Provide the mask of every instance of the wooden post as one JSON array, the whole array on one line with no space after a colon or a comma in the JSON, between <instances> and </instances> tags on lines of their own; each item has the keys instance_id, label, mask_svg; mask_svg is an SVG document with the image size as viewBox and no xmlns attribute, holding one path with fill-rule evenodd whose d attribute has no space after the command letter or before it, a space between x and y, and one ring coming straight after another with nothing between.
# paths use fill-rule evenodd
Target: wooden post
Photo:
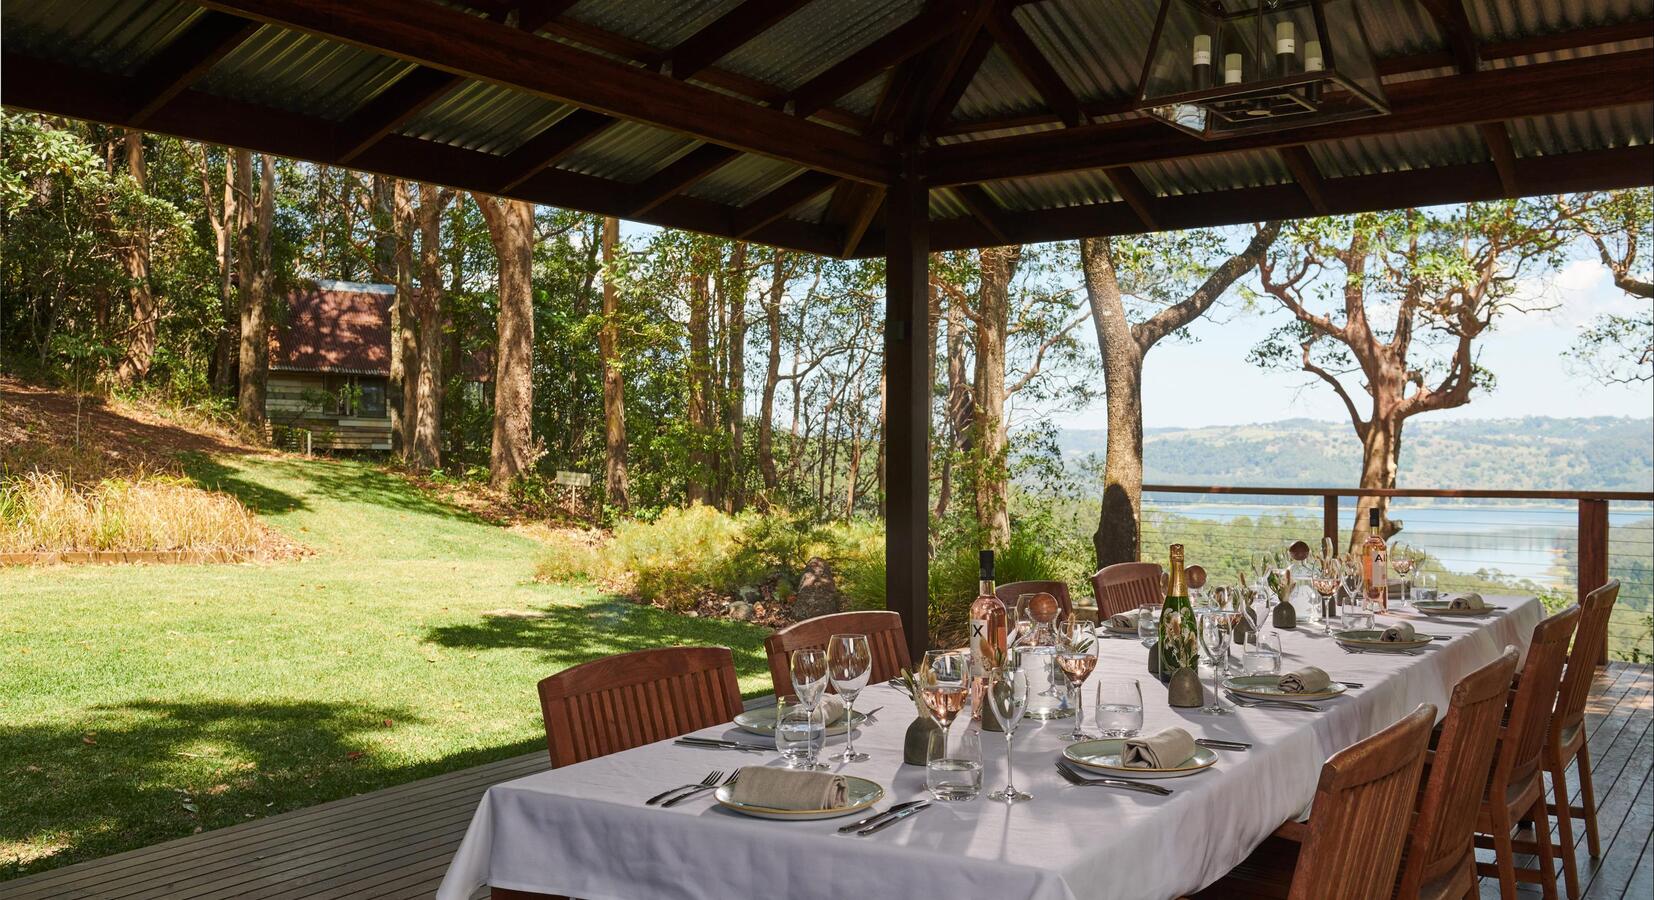
<instances>
[{"instance_id":1,"label":"wooden post","mask_svg":"<svg viewBox=\"0 0 1654 900\"><path fill-rule=\"evenodd\" d=\"M1323 538L1331 540L1335 554L1339 549L1338 515L1339 511L1339 496L1335 494L1325 494L1323 498Z\"/></svg>"},{"instance_id":2,"label":"wooden post","mask_svg":"<svg viewBox=\"0 0 1654 900\"><path fill-rule=\"evenodd\" d=\"M1577 532L1578 554L1578 598L1581 602L1588 593L1604 585L1608 579L1608 501L1599 499L1579 499L1578 504L1578 527ZM1598 665L1606 665L1608 661L1606 641Z\"/></svg>"},{"instance_id":3,"label":"wooden post","mask_svg":"<svg viewBox=\"0 0 1654 900\"><path fill-rule=\"evenodd\" d=\"M928 190L911 167L889 187L885 206L886 278L885 365L889 405L886 420L887 493L886 502L886 607L901 614L913 660L916 665L928 648L929 474L931 385L929 348L932 342L928 314Z\"/></svg>"}]
</instances>

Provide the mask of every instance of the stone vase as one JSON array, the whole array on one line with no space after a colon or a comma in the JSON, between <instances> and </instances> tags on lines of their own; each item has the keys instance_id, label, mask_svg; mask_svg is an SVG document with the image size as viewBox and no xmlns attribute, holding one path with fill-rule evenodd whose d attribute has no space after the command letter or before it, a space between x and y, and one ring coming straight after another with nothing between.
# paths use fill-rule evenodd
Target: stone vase
<instances>
[{"instance_id":1,"label":"stone vase","mask_svg":"<svg viewBox=\"0 0 1654 900\"><path fill-rule=\"evenodd\" d=\"M1283 601L1276 606L1273 612L1272 621L1274 628L1281 630L1289 630L1297 627L1297 615L1295 607L1289 602Z\"/></svg>"},{"instance_id":2,"label":"stone vase","mask_svg":"<svg viewBox=\"0 0 1654 900\"><path fill-rule=\"evenodd\" d=\"M931 740L941 740L943 733L941 726L935 719L927 715L920 715L908 726L904 741L904 765L926 766Z\"/></svg>"},{"instance_id":3,"label":"stone vase","mask_svg":"<svg viewBox=\"0 0 1654 900\"><path fill-rule=\"evenodd\" d=\"M1171 706L1181 708L1197 708L1204 705L1204 691L1195 667L1182 667L1172 672L1168 685L1168 701Z\"/></svg>"}]
</instances>

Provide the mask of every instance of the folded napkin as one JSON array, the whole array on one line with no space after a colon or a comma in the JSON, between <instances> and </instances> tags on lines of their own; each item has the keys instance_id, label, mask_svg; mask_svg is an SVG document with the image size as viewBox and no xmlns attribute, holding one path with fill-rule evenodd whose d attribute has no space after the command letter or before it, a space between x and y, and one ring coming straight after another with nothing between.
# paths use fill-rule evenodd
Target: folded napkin
<instances>
[{"instance_id":1,"label":"folded napkin","mask_svg":"<svg viewBox=\"0 0 1654 900\"><path fill-rule=\"evenodd\" d=\"M1479 593L1472 592L1453 597L1449 603L1449 607L1456 610L1473 610L1477 611L1489 609L1488 605Z\"/></svg>"},{"instance_id":2,"label":"folded napkin","mask_svg":"<svg viewBox=\"0 0 1654 900\"><path fill-rule=\"evenodd\" d=\"M818 708L825 716L825 722L829 724L835 723L844 717L846 713L846 706L844 700L836 694L828 693L823 695Z\"/></svg>"},{"instance_id":3,"label":"folded napkin","mask_svg":"<svg viewBox=\"0 0 1654 900\"><path fill-rule=\"evenodd\" d=\"M840 808L847 805L848 790L847 781L843 776L825 772L802 771L771 767L749 766L741 768L738 778L731 791L731 799L736 802L774 809L808 811Z\"/></svg>"},{"instance_id":4,"label":"folded napkin","mask_svg":"<svg viewBox=\"0 0 1654 900\"><path fill-rule=\"evenodd\" d=\"M1330 676L1322 669L1312 666L1286 673L1278 681L1280 690L1291 693L1318 693L1327 689L1331 683Z\"/></svg>"},{"instance_id":5,"label":"folded napkin","mask_svg":"<svg viewBox=\"0 0 1654 900\"><path fill-rule=\"evenodd\" d=\"M1406 622L1400 622L1385 629L1380 637L1382 642L1410 642L1416 640L1415 630L1411 624Z\"/></svg>"},{"instance_id":6,"label":"folded napkin","mask_svg":"<svg viewBox=\"0 0 1654 900\"><path fill-rule=\"evenodd\" d=\"M1108 627L1119 630L1135 630L1138 626L1138 621L1143 612L1141 609L1133 609L1108 617L1105 623Z\"/></svg>"},{"instance_id":7,"label":"folded napkin","mask_svg":"<svg viewBox=\"0 0 1654 900\"><path fill-rule=\"evenodd\" d=\"M1196 746L1190 734L1181 728L1172 727L1140 737L1126 740L1122 752L1122 765L1126 767L1163 769L1179 767L1195 754Z\"/></svg>"}]
</instances>

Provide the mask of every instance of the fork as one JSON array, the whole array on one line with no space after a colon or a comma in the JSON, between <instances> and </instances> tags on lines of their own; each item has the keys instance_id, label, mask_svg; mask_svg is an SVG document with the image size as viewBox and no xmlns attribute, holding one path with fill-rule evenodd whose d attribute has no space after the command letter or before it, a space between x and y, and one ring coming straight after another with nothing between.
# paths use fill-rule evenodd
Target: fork
<instances>
[{"instance_id":1,"label":"fork","mask_svg":"<svg viewBox=\"0 0 1654 900\"><path fill-rule=\"evenodd\" d=\"M688 790L661 803L661 807L671 807L692 797L717 787L736 784L739 774L739 769L733 771L719 784L701 785L693 787Z\"/></svg>"},{"instance_id":2,"label":"fork","mask_svg":"<svg viewBox=\"0 0 1654 900\"><path fill-rule=\"evenodd\" d=\"M1371 652L1379 653L1402 654L1412 656L1417 656L1419 651L1411 649L1398 651L1372 651L1350 647L1341 644L1340 647L1347 653L1355 655L1365 654Z\"/></svg>"},{"instance_id":3,"label":"fork","mask_svg":"<svg viewBox=\"0 0 1654 900\"><path fill-rule=\"evenodd\" d=\"M1063 761L1058 761L1056 767L1061 777L1066 781L1076 786L1092 786L1111 787L1164 796L1171 794L1171 789L1149 784L1120 779L1106 778L1095 778L1080 775L1064 765Z\"/></svg>"},{"instance_id":4,"label":"fork","mask_svg":"<svg viewBox=\"0 0 1654 900\"><path fill-rule=\"evenodd\" d=\"M1226 696L1237 705L1245 707L1276 707L1311 712L1321 712L1323 708L1313 705L1283 700L1256 700L1242 697L1232 692L1226 692Z\"/></svg>"},{"instance_id":5,"label":"fork","mask_svg":"<svg viewBox=\"0 0 1654 900\"><path fill-rule=\"evenodd\" d=\"M682 785L664 791L648 799L645 805L655 805L667 797L679 791L686 791L709 786L715 786L725 774L720 770L712 770L700 782Z\"/></svg>"}]
</instances>

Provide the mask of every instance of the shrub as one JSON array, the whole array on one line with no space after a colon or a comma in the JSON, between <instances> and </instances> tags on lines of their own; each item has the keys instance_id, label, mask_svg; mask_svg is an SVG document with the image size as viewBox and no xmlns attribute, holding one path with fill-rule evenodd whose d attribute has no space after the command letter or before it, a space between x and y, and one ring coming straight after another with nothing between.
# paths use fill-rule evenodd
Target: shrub
<instances>
[{"instance_id":1,"label":"shrub","mask_svg":"<svg viewBox=\"0 0 1654 900\"><path fill-rule=\"evenodd\" d=\"M241 502L227 495L202 490L184 479L151 475L128 479L108 478L89 486L76 486L60 475L36 472L0 482L0 552L210 550L246 551L260 548L268 534Z\"/></svg>"},{"instance_id":2,"label":"shrub","mask_svg":"<svg viewBox=\"0 0 1654 900\"><path fill-rule=\"evenodd\" d=\"M603 566L598 549L589 541L566 531L550 531L539 536L546 547L536 566L535 579L544 582L591 581L603 577Z\"/></svg>"},{"instance_id":3,"label":"shrub","mask_svg":"<svg viewBox=\"0 0 1654 900\"><path fill-rule=\"evenodd\" d=\"M618 579L629 580L631 589L642 598L674 608L686 608L707 591L727 590L735 579L732 561L741 529L737 519L713 508L698 504L687 508L669 508L653 521L620 523L603 555L604 567Z\"/></svg>"},{"instance_id":4,"label":"shrub","mask_svg":"<svg viewBox=\"0 0 1654 900\"><path fill-rule=\"evenodd\" d=\"M886 587L885 532L881 522L866 520L838 522L824 529L826 546L821 554L833 569L838 588L847 601L848 608L855 610L881 610L886 608Z\"/></svg>"}]
</instances>

